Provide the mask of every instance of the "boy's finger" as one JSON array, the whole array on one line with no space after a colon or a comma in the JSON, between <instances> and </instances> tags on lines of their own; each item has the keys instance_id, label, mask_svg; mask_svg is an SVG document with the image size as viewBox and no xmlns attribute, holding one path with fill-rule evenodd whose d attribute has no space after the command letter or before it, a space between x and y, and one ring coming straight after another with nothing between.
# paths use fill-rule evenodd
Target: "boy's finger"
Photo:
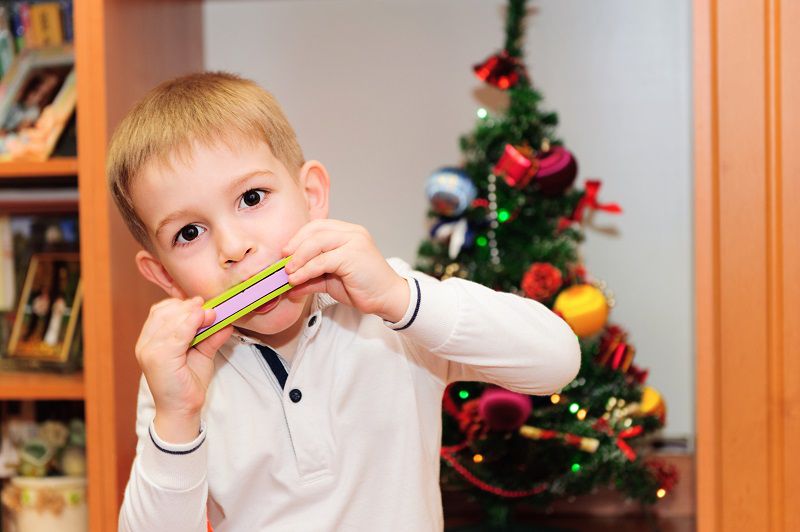
<instances>
[{"instance_id":1,"label":"boy's finger","mask_svg":"<svg viewBox=\"0 0 800 532\"><path fill-rule=\"evenodd\" d=\"M233 326L230 325L218 331L196 345L194 348L199 352L205 356L212 359L221 346L229 339L233 331Z\"/></svg>"},{"instance_id":2,"label":"boy's finger","mask_svg":"<svg viewBox=\"0 0 800 532\"><path fill-rule=\"evenodd\" d=\"M175 324L183 321L193 308L201 306L197 300L192 299L182 300L171 298L162 301L152 306L148 317L143 325L141 335L148 337L159 334L163 334L173 329ZM201 298L195 298L201 301Z\"/></svg>"},{"instance_id":3,"label":"boy's finger","mask_svg":"<svg viewBox=\"0 0 800 532\"><path fill-rule=\"evenodd\" d=\"M348 233L337 232L333 231L328 231L316 234L312 237L307 239L301 243L292 255L292 258L286 266L286 272L290 274L296 271L305 265L311 259L323 253L329 252L345 244L349 238Z\"/></svg>"},{"instance_id":4,"label":"boy's finger","mask_svg":"<svg viewBox=\"0 0 800 532\"><path fill-rule=\"evenodd\" d=\"M213 309L204 309L204 318L199 328L207 327L214 323L216 316L216 311Z\"/></svg>"},{"instance_id":5,"label":"boy's finger","mask_svg":"<svg viewBox=\"0 0 800 532\"><path fill-rule=\"evenodd\" d=\"M319 254L308 261L299 269L288 276L289 282L294 286L300 285L315 278L320 277L327 273L337 273L343 262L344 255L342 246L330 251Z\"/></svg>"},{"instance_id":6,"label":"boy's finger","mask_svg":"<svg viewBox=\"0 0 800 532\"><path fill-rule=\"evenodd\" d=\"M197 329L201 328L202 324L206 318L206 310L198 307L192 310L186 314L183 320L175 324L172 333L173 338L182 344L185 342L187 348L196 334Z\"/></svg>"},{"instance_id":7,"label":"boy's finger","mask_svg":"<svg viewBox=\"0 0 800 532\"><path fill-rule=\"evenodd\" d=\"M282 251L284 255L291 255L300 245L303 242L314 234L323 231L331 231L344 232L348 230L346 223L337 220L324 219L320 220L313 220L300 228L284 247Z\"/></svg>"}]
</instances>

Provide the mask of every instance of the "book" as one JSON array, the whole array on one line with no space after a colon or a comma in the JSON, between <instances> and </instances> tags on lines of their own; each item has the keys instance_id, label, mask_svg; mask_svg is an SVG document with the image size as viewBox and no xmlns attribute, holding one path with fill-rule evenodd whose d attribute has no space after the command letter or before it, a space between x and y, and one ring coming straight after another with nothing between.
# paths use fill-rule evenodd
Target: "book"
<instances>
[{"instance_id":1,"label":"book","mask_svg":"<svg viewBox=\"0 0 800 532\"><path fill-rule=\"evenodd\" d=\"M78 206L78 189L71 187L63 188L45 188L13 189L5 188L0 191L0 211L7 213L49 213L62 212L66 213L77 212Z\"/></svg>"},{"instance_id":2,"label":"book","mask_svg":"<svg viewBox=\"0 0 800 532\"><path fill-rule=\"evenodd\" d=\"M0 76L4 75L12 65L15 55L15 46L13 33L11 29L10 16L10 12L8 6L0 5Z\"/></svg>"},{"instance_id":3,"label":"book","mask_svg":"<svg viewBox=\"0 0 800 532\"><path fill-rule=\"evenodd\" d=\"M72 42L74 38L74 27L72 13L72 0L60 0L59 3L61 7L61 17L64 41L68 43Z\"/></svg>"},{"instance_id":4,"label":"book","mask_svg":"<svg viewBox=\"0 0 800 532\"><path fill-rule=\"evenodd\" d=\"M44 2L31 4L29 9L30 31L27 44L30 47L37 47L58 46L64 43L61 19L61 9L58 2Z\"/></svg>"},{"instance_id":5,"label":"book","mask_svg":"<svg viewBox=\"0 0 800 532\"><path fill-rule=\"evenodd\" d=\"M11 220L8 215L0 216L0 312L5 312L13 310L16 302L16 281L14 261L14 257L13 238Z\"/></svg>"}]
</instances>

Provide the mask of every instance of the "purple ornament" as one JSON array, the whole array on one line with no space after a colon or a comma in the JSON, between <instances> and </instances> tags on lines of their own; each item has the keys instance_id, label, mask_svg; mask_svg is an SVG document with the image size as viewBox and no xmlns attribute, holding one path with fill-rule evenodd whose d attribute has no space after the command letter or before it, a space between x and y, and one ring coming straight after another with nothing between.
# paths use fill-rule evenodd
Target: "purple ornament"
<instances>
[{"instance_id":1,"label":"purple ornament","mask_svg":"<svg viewBox=\"0 0 800 532\"><path fill-rule=\"evenodd\" d=\"M479 399L479 413L490 429L497 431L512 431L517 429L525 423L531 411L532 406L530 397L498 387L486 389Z\"/></svg>"},{"instance_id":2,"label":"purple ornament","mask_svg":"<svg viewBox=\"0 0 800 532\"><path fill-rule=\"evenodd\" d=\"M576 160L571 152L564 148L559 146L554 146L548 151L538 155L537 158L540 164L537 172L534 178L534 182L538 184L540 191L547 196L556 196L561 194L572 185L577 175L578 169Z\"/></svg>"}]
</instances>

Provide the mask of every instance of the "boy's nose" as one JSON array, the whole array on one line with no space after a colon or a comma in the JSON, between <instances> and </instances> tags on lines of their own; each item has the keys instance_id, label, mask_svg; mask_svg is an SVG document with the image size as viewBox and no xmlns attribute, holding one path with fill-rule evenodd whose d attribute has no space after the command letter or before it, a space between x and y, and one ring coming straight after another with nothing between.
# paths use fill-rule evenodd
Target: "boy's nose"
<instances>
[{"instance_id":1,"label":"boy's nose","mask_svg":"<svg viewBox=\"0 0 800 532\"><path fill-rule=\"evenodd\" d=\"M241 261L248 255L252 253L253 248L246 248L240 253L238 253L233 257L228 254L225 255L229 257L224 260L225 266L230 266Z\"/></svg>"},{"instance_id":2,"label":"boy's nose","mask_svg":"<svg viewBox=\"0 0 800 532\"><path fill-rule=\"evenodd\" d=\"M242 261L247 256L253 254L255 250L255 246L253 242L247 238L241 235L234 235L229 233L224 235L219 235L218 247L220 264L225 268L227 268Z\"/></svg>"}]
</instances>

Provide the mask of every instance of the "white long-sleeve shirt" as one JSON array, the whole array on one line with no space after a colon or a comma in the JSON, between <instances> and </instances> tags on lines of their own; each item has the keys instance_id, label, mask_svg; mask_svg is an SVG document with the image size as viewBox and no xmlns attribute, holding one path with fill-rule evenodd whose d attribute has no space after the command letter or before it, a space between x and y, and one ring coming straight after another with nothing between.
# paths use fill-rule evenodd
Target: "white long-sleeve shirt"
<instances>
[{"instance_id":1,"label":"white long-sleeve shirt","mask_svg":"<svg viewBox=\"0 0 800 532\"><path fill-rule=\"evenodd\" d=\"M207 517L216 532L241 531L442 531L443 521L439 483L442 394L447 384L456 381L487 381L524 394L552 394L573 379L580 365L580 349L575 335L564 321L540 303L459 279L440 281L413 270L399 259L388 260L394 269L408 280L411 296L408 310L399 323L390 323L335 302L328 295L317 295L290 367L271 350L242 335L234 335L215 358L215 370L203 409L201 434L192 442L176 446L161 440L153 429L154 402L144 379L140 383L137 418L138 446L119 518L120 531L205 532Z\"/></svg>"}]
</instances>

